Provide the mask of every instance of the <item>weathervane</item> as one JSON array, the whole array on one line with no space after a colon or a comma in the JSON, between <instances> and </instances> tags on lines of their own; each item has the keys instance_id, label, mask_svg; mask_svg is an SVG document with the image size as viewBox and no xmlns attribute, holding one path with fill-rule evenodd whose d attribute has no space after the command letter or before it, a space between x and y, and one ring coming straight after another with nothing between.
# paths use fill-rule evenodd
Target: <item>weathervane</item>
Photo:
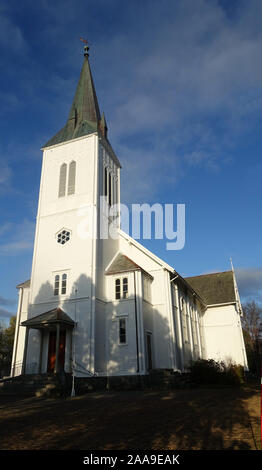
<instances>
[{"instance_id":1,"label":"weathervane","mask_svg":"<svg viewBox=\"0 0 262 470\"><path fill-rule=\"evenodd\" d=\"M84 47L84 56L88 56L89 47L88 42L88 40L81 37L80 36L80 40L85 44Z\"/></svg>"}]
</instances>

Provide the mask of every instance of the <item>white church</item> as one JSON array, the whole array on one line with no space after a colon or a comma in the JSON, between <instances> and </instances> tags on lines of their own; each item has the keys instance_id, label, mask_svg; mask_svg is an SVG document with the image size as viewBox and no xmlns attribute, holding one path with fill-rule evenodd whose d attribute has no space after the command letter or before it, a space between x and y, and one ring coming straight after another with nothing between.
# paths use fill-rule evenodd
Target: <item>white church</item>
<instances>
[{"instance_id":1,"label":"white church","mask_svg":"<svg viewBox=\"0 0 262 470\"><path fill-rule=\"evenodd\" d=\"M19 295L11 375L57 373L62 370L77 377L146 375L155 369L168 369L172 371L186 371L191 360L200 358L229 361L248 367L241 323L242 311L234 271L229 271L187 278L183 278L174 269L127 234L118 225L116 237L100 238L101 212L101 196L105 197L109 206L120 203L120 163L109 142L104 113L101 117L89 63L88 46L85 46L84 62L71 109L65 125L43 148L43 158L31 275L31 279L18 285ZM86 231L91 232L93 236L84 236ZM110 224L110 217L102 223Z\"/></svg>"}]
</instances>

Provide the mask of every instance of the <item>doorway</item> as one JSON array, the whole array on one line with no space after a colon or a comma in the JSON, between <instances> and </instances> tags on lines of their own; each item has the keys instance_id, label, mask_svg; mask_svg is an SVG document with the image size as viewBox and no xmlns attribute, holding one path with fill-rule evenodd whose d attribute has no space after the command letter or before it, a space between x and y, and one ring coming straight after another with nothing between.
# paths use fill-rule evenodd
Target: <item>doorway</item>
<instances>
[{"instance_id":1,"label":"doorway","mask_svg":"<svg viewBox=\"0 0 262 470\"><path fill-rule=\"evenodd\" d=\"M56 338L57 334L56 331L50 331L49 336L48 360L47 372L52 373L54 373L55 369L56 357ZM65 359L65 353L66 337L66 333L65 329L60 331L59 339L59 343L58 364L59 370L64 369Z\"/></svg>"}]
</instances>

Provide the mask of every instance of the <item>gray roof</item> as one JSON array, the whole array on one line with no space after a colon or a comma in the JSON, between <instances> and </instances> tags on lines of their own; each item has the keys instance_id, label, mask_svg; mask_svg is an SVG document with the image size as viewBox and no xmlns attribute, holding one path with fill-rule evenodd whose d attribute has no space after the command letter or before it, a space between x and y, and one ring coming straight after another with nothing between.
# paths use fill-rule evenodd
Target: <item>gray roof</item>
<instances>
[{"instance_id":1,"label":"gray roof","mask_svg":"<svg viewBox=\"0 0 262 470\"><path fill-rule=\"evenodd\" d=\"M31 279L28 280L16 286L18 288L26 288L30 287Z\"/></svg>"},{"instance_id":2,"label":"gray roof","mask_svg":"<svg viewBox=\"0 0 262 470\"><path fill-rule=\"evenodd\" d=\"M63 310L59 308L56 308L36 316L25 321L20 324L23 326L25 326L33 328L43 328L50 325L59 323L71 328L74 327L74 322Z\"/></svg>"},{"instance_id":3,"label":"gray roof","mask_svg":"<svg viewBox=\"0 0 262 470\"><path fill-rule=\"evenodd\" d=\"M142 268L129 258L121 253L120 252L112 262L109 267L106 271L106 275L116 274L124 272L127 272L140 270L145 272ZM147 274L151 277L152 277L148 272Z\"/></svg>"},{"instance_id":4,"label":"gray roof","mask_svg":"<svg viewBox=\"0 0 262 470\"><path fill-rule=\"evenodd\" d=\"M204 300L207 305L211 305L225 303L236 302L236 296L234 282L233 271L228 271L224 272L216 273L184 278L200 296Z\"/></svg>"}]
</instances>

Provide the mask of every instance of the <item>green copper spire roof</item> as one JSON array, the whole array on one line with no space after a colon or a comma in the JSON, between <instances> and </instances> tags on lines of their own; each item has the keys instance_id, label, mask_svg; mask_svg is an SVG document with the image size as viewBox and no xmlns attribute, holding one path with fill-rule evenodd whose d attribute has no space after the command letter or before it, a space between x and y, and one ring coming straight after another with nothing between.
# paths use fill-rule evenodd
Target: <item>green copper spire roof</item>
<instances>
[{"instance_id":1,"label":"green copper spire roof","mask_svg":"<svg viewBox=\"0 0 262 470\"><path fill-rule=\"evenodd\" d=\"M101 118L98 102L89 63L88 54L88 46L85 46L84 61L79 80L71 109L65 126L43 146L48 147L99 131L106 139L107 129L104 116Z\"/></svg>"}]
</instances>

